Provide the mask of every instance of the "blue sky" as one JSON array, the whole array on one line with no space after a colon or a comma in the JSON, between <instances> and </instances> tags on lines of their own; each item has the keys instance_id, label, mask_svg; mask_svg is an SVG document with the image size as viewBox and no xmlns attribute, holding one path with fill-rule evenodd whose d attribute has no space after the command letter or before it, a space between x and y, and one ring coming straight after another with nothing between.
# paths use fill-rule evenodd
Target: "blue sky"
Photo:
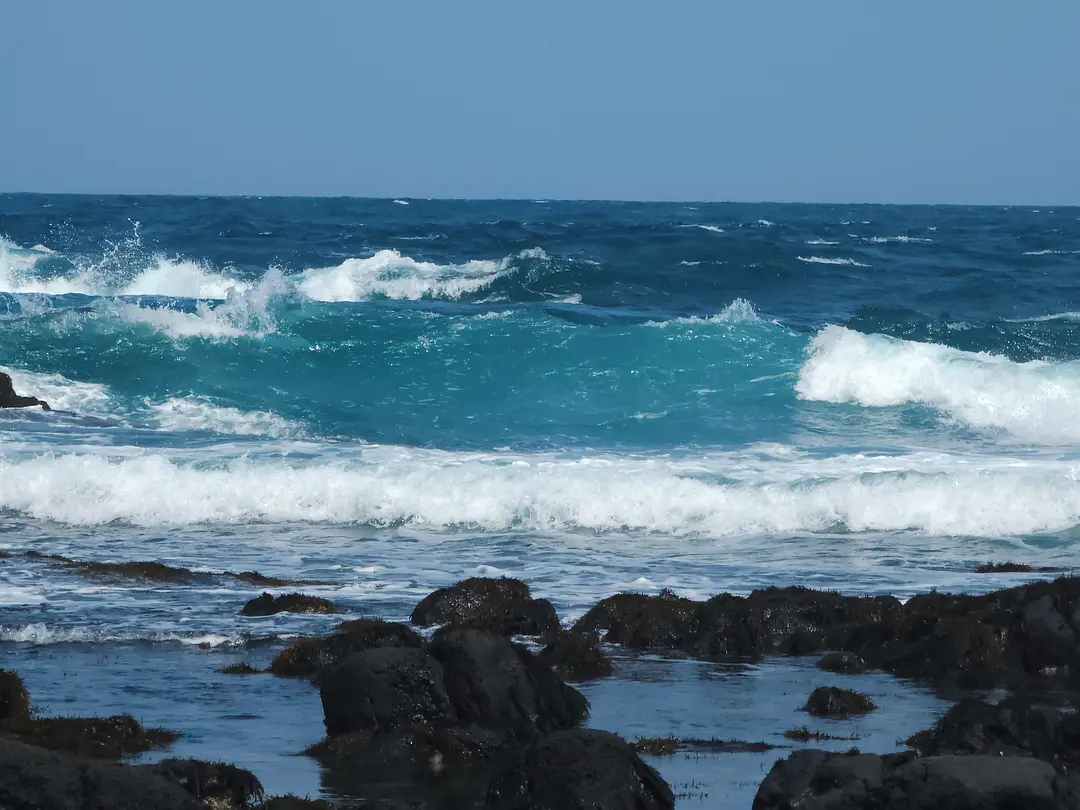
<instances>
[{"instance_id":1,"label":"blue sky","mask_svg":"<svg viewBox=\"0 0 1080 810\"><path fill-rule=\"evenodd\" d=\"M382 0L147 2L143 0L39 0L5 4L0 62L0 191L472 197L1080 204L1080 1L958 0L893 3L846 0L615 2L584 0Z\"/></svg>"}]
</instances>

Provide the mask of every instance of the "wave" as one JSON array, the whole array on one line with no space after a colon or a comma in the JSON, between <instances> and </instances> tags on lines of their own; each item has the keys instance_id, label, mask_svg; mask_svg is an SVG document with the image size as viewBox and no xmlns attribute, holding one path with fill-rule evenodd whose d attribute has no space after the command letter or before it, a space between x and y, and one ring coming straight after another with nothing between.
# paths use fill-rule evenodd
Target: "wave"
<instances>
[{"instance_id":1,"label":"wave","mask_svg":"<svg viewBox=\"0 0 1080 810\"><path fill-rule=\"evenodd\" d=\"M256 411L252 412L216 405L204 398L186 397L170 399L160 404L147 403L153 418L157 421L159 429L167 431L200 431L239 436L264 436L274 438L297 438L305 436L304 428L272 412Z\"/></svg>"},{"instance_id":2,"label":"wave","mask_svg":"<svg viewBox=\"0 0 1080 810\"><path fill-rule=\"evenodd\" d=\"M646 325L656 327L663 327L674 324L678 325L710 323L761 323L762 319L753 304L746 299L738 298L718 313L705 317L691 316L675 318L663 321L649 321Z\"/></svg>"},{"instance_id":3,"label":"wave","mask_svg":"<svg viewBox=\"0 0 1080 810\"><path fill-rule=\"evenodd\" d=\"M814 256L804 257L799 255L797 259L802 262L816 264L839 265L861 267L865 268L870 266L848 258L824 257Z\"/></svg>"},{"instance_id":4,"label":"wave","mask_svg":"<svg viewBox=\"0 0 1080 810\"><path fill-rule=\"evenodd\" d=\"M811 240L806 241L806 245L823 245L834 246L840 244L839 241L832 241L819 238L816 238Z\"/></svg>"},{"instance_id":5,"label":"wave","mask_svg":"<svg viewBox=\"0 0 1080 810\"><path fill-rule=\"evenodd\" d=\"M355 302L377 297L411 300L430 298L456 299L484 288L511 269L515 257L507 257L499 261L473 260L460 264L440 264L418 261L395 250L383 250L366 259L349 259L335 267L307 270L298 276L297 289L306 297L314 300L332 302ZM547 255L537 248L520 252L516 258L547 259Z\"/></svg>"},{"instance_id":6,"label":"wave","mask_svg":"<svg viewBox=\"0 0 1080 810\"><path fill-rule=\"evenodd\" d=\"M1002 430L1020 439L1045 444L1080 442L1080 421L1075 417L1080 406L1080 362L1052 363L1037 360L1019 364L999 355L963 351L939 344L914 342L881 335L868 335L839 326L827 326L817 334L808 348L808 356L799 371L796 392L802 399L880 407L915 404L931 407L972 428Z\"/></svg>"},{"instance_id":7,"label":"wave","mask_svg":"<svg viewBox=\"0 0 1080 810\"><path fill-rule=\"evenodd\" d=\"M158 633L109 631L91 627L50 627L41 622L19 626L0 626L0 642L6 642L39 645L117 642L159 642L174 641L187 645L204 647L237 646L244 644L247 640L244 636L209 633L164 631Z\"/></svg>"},{"instance_id":8,"label":"wave","mask_svg":"<svg viewBox=\"0 0 1080 810\"><path fill-rule=\"evenodd\" d=\"M1048 249L1033 251L1027 251L1022 255L1031 256L1056 255L1075 255L1080 254L1080 250L1070 250Z\"/></svg>"},{"instance_id":9,"label":"wave","mask_svg":"<svg viewBox=\"0 0 1080 810\"><path fill-rule=\"evenodd\" d=\"M57 374L38 373L0 365L0 370L10 375L16 392L28 396L34 396L47 401L55 410L68 410L100 414L108 411L111 400L106 386L95 383L76 382Z\"/></svg>"},{"instance_id":10,"label":"wave","mask_svg":"<svg viewBox=\"0 0 1080 810\"><path fill-rule=\"evenodd\" d=\"M38 518L79 525L100 525L116 521L148 526L204 523L301 522L403 526L440 531L639 533L654 535L725 537L776 532L826 532L911 531L938 535L995 537L1070 529L1080 523L1080 486L1074 465L1060 462L995 464L969 469L957 461L940 470L905 459L871 459L836 465L839 477L826 478L810 464L789 468L783 458L767 469L780 474L780 481L732 481L699 472L704 463L693 458L677 465L660 459L465 454L400 448L379 448L365 454L366 463L296 465L238 459L213 469L154 456L113 460L95 456L43 456L21 461L0 459L0 505Z\"/></svg>"},{"instance_id":11,"label":"wave","mask_svg":"<svg viewBox=\"0 0 1080 810\"><path fill-rule=\"evenodd\" d=\"M877 244L892 243L913 243L932 244L934 239L919 237L914 237L903 235L898 236L884 237L875 236L870 238L866 241Z\"/></svg>"}]
</instances>

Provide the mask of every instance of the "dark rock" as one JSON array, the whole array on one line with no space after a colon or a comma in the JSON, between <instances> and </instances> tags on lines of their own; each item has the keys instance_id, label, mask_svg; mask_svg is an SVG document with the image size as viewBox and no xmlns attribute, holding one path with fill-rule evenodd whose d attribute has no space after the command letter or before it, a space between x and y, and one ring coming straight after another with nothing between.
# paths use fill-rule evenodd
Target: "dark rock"
<instances>
[{"instance_id":1,"label":"dark rock","mask_svg":"<svg viewBox=\"0 0 1080 810\"><path fill-rule=\"evenodd\" d=\"M552 605L545 600L532 600L527 584L519 580L507 578L471 578L431 593L416 606L411 618L413 624L423 627L442 625L490 630L505 635L542 635L557 632L559 628L558 618Z\"/></svg>"},{"instance_id":2,"label":"dark rock","mask_svg":"<svg viewBox=\"0 0 1080 810\"><path fill-rule=\"evenodd\" d=\"M185 759L167 759L155 764L134 766L162 777L186 791L209 806L221 806L246 807L252 801L259 801L263 795L262 785L251 772L223 763L214 763Z\"/></svg>"},{"instance_id":3,"label":"dark rock","mask_svg":"<svg viewBox=\"0 0 1080 810\"><path fill-rule=\"evenodd\" d=\"M147 769L81 759L29 745L0 736L0 806L8 810L170 810L204 810L204 805L185 790Z\"/></svg>"},{"instance_id":4,"label":"dark rock","mask_svg":"<svg viewBox=\"0 0 1080 810\"><path fill-rule=\"evenodd\" d=\"M804 710L813 715L837 719L868 713L876 709L876 705L866 696L853 691L834 687L818 687L810 696Z\"/></svg>"},{"instance_id":5,"label":"dark rock","mask_svg":"<svg viewBox=\"0 0 1080 810\"><path fill-rule=\"evenodd\" d=\"M325 800L313 800L290 795L269 798L261 804L254 808L254 810L337 810L334 805Z\"/></svg>"},{"instance_id":6,"label":"dark rock","mask_svg":"<svg viewBox=\"0 0 1080 810\"><path fill-rule=\"evenodd\" d=\"M48 718L33 718L27 721L7 723L3 728L3 732L26 743L55 751L60 751L82 757L105 758L117 758L165 746L179 737L176 733L163 729L146 729L129 715L100 718L58 717Z\"/></svg>"},{"instance_id":7,"label":"dark rock","mask_svg":"<svg viewBox=\"0 0 1080 810\"><path fill-rule=\"evenodd\" d=\"M12 721L28 721L30 717L30 707L29 696L19 675L13 671L0 669L0 724Z\"/></svg>"},{"instance_id":8,"label":"dark rock","mask_svg":"<svg viewBox=\"0 0 1080 810\"><path fill-rule=\"evenodd\" d=\"M1049 762L1060 770L1074 771L1080 767L1080 713L1048 705L1041 705L1024 696L1011 696L995 706L974 698L962 699L940 718L934 728L915 735L907 742L922 755L963 754L1007 756L1030 756Z\"/></svg>"},{"instance_id":9,"label":"dark rock","mask_svg":"<svg viewBox=\"0 0 1080 810\"><path fill-rule=\"evenodd\" d=\"M867 662L860 656L854 653L841 651L835 651L824 654L818 662L817 666L824 671L846 674L857 674L865 672L868 668Z\"/></svg>"},{"instance_id":10,"label":"dark rock","mask_svg":"<svg viewBox=\"0 0 1080 810\"><path fill-rule=\"evenodd\" d=\"M580 729L549 734L534 744L516 761L497 776L488 792L486 810L624 810L666 810L674 807L674 797L669 787L653 769L644 763L628 743L615 735L603 731Z\"/></svg>"},{"instance_id":11,"label":"dark rock","mask_svg":"<svg viewBox=\"0 0 1080 810\"><path fill-rule=\"evenodd\" d=\"M753 803L753 810L849 810L939 810L945 808L949 810L1076 810L1080 803L1072 785L1049 765L1034 759L980 756L948 756L917 758L907 755L830 754L821 751L803 750L777 762L761 785Z\"/></svg>"},{"instance_id":12,"label":"dark rock","mask_svg":"<svg viewBox=\"0 0 1080 810\"><path fill-rule=\"evenodd\" d=\"M330 614L338 612L334 604L329 600L297 593L284 594L276 597L268 593L264 593L245 604L241 611L241 615L252 617L260 617L273 615L282 612L286 612L306 614Z\"/></svg>"},{"instance_id":13,"label":"dark rock","mask_svg":"<svg viewBox=\"0 0 1080 810\"><path fill-rule=\"evenodd\" d=\"M1027 573L1034 572L1036 569L1029 565L1010 562L996 563L979 564L972 572L979 574L1002 573Z\"/></svg>"},{"instance_id":14,"label":"dark rock","mask_svg":"<svg viewBox=\"0 0 1080 810\"><path fill-rule=\"evenodd\" d=\"M327 637L298 639L271 662L268 672L281 676L315 677L322 670L342 660L351 653L382 647L421 647L423 639L404 624L387 622L376 619L358 619L340 624L333 635Z\"/></svg>"},{"instance_id":15,"label":"dark rock","mask_svg":"<svg viewBox=\"0 0 1080 810\"><path fill-rule=\"evenodd\" d=\"M620 593L601 601L586 613L574 626L576 632L591 633L607 630L606 641L638 649L682 649L697 640L701 627L701 603L666 593L658 596L630 593Z\"/></svg>"},{"instance_id":16,"label":"dark rock","mask_svg":"<svg viewBox=\"0 0 1080 810\"><path fill-rule=\"evenodd\" d=\"M761 630L759 623L751 613L750 605L747 599L727 594L720 594L706 601L701 608L699 634L689 646L684 645L684 649L696 656L713 659L724 658L756 658L771 647L771 641Z\"/></svg>"},{"instance_id":17,"label":"dark rock","mask_svg":"<svg viewBox=\"0 0 1080 810\"><path fill-rule=\"evenodd\" d=\"M438 632L429 646L430 653L441 663L447 692L460 725L477 725L506 731L517 738L525 738L548 732L574 728L588 713L588 701L579 692L568 686L549 668L523 647L512 644L499 634L476 629L443 629Z\"/></svg>"},{"instance_id":18,"label":"dark rock","mask_svg":"<svg viewBox=\"0 0 1080 810\"><path fill-rule=\"evenodd\" d=\"M598 635L575 632L563 632L537 655L540 662L551 667L562 676L571 680L587 680L599 678L611 674L613 668L611 660L601 648Z\"/></svg>"},{"instance_id":19,"label":"dark rock","mask_svg":"<svg viewBox=\"0 0 1080 810\"><path fill-rule=\"evenodd\" d=\"M246 662L242 662L223 666L216 671L221 674L232 674L241 675L258 674L259 670Z\"/></svg>"},{"instance_id":20,"label":"dark rock","mask_svg":"<svg viewBox=\"0 0 1080 810\"><path fill-rule=\"evenodd\" d=\"M454 721L454 712L443 684L443 672L438 662L426 650L386 647L353 654L326 672L321 690L327 734L332 735L361 731L390 731L406 725L433 726L445 725Z\"/></svg>"},{"instance_id":21,"label":"dark rock","mask_svg":"<svg viewBox=\"0 0 1080 810\"><path fill-rule=\"evenodd\" d=\"M236 574L226 571L223 576L234 578L238 581L259 587L286 587L290 585L305 584L315 584L297 580L282 579L263 575L256 571L249 571Z\"/></svg>"}]
</instances>

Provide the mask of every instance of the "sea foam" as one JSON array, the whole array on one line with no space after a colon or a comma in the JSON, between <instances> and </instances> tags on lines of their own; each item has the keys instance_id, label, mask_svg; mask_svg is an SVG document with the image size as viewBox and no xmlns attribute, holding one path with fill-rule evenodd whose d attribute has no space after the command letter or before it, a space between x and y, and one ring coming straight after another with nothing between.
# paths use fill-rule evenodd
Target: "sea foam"
<instances>
[{"instance_id":1,"label":"sea foam","mask_svg":"<svg viewBox=\"0 0 1080 810\"><path fill-rule=\"evenodd\" d=\"M796 392L803 399L877 407L918 404L933 408L966 425L981 429L1000 429L1020 439L1045 444L1071 443L1080 440L1080 421L1075 417L1080 406L1080 363L1016 362L997 355L961 351L944 345L903 340L881 335L868 335L839 326L827 326L816 335L808 349L808 357L799 370Z\"/></svg>"}]
</instances>

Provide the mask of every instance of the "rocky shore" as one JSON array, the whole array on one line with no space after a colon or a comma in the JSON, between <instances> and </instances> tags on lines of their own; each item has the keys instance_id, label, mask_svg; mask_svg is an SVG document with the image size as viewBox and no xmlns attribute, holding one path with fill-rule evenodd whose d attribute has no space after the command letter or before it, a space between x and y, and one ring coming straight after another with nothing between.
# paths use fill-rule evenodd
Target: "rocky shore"
<instances>
[{"instance_id":1,"label":"rocky shore","mask_svg":"<svg viewBox=\"0 0 1080 810\"><path fill-rule=\"evenodd\" d=\"M264 669L243 661L221 671L239 676L264 671L278 677L309 679L321 699L325 739L303 752L322 766L324 782L344 807L491 810L560 810L564 808L658 809L675 807L676 794L642 756L761 750L762 742L734 739L717 727L711 739L629 738L582 726L591 708L583 692L590 680L612 677L611 653L622 648L649 654L741 664L772 656L815 656L819 668L838 677L875 670L930 686L942 695L962 698L932 727L897 745L899 753L873 754L799 748L773 764L752 801L756 808L1080 808L1080 723L1073 704L1080 677L1080 580L1064 577L977 595L920 594L904 603L887 596L861 597L796 587L767 589L695 602L667 590L657 595L623 593L604 599L567 627L552 606L518 580L473 578L434 592L417 604L408 624L365 618L343 621L329 635L297 638ZM0 670L0 806L10 810L64 808L331 807L326 801L264 796L258 775L227 764L175 758L151 765L124 763L133 754L171 744L172 731L145 728L132 717L64 718L38 716L17 672ZM170 583L239 576L260 587L293 589L236 605L247 616L285 611L333 613L336 605L295 591L304 583L244 574L196 574L149 563L85 564L60 557L46 561L94 577L167 578ZM850 718L878 711L874 701L837 683L803 695L805 717ZM831 738L802 725L797 715L786 737L801 746ZM708 806L736 806L713 794Z\"/></svg>"}]
</instances>

